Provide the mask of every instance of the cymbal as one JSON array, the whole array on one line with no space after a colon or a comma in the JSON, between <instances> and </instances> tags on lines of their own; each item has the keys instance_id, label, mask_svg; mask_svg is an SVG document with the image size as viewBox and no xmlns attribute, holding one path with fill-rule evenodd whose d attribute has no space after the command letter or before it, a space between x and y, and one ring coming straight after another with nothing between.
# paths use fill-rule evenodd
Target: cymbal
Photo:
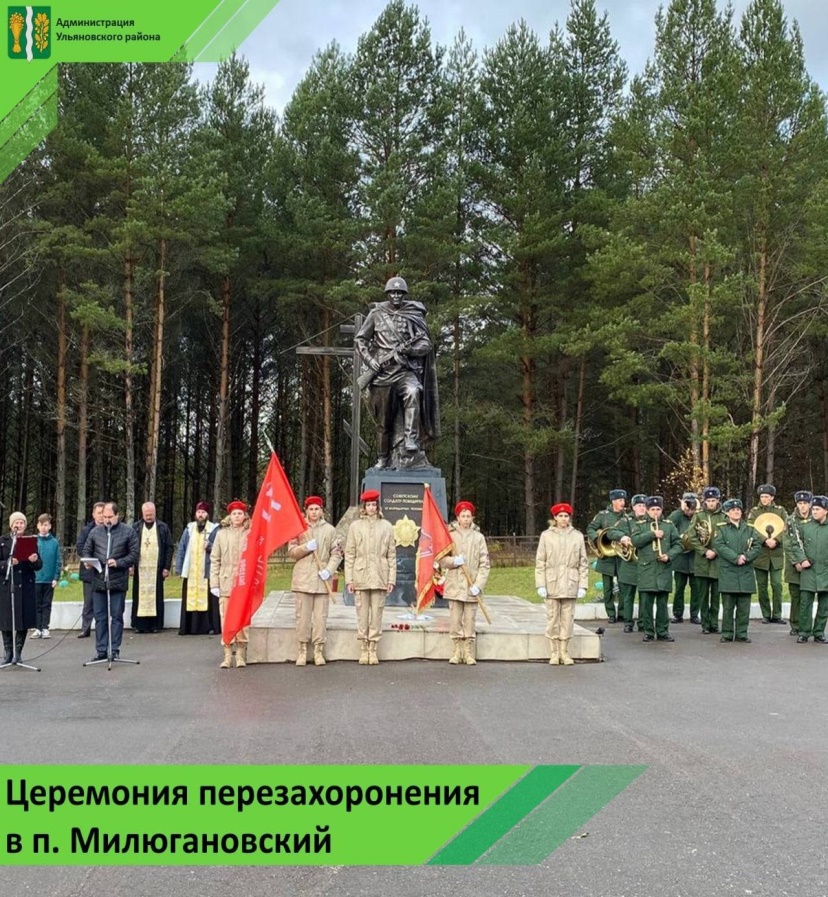
<instances>
[{"instance_id":1,"label":"cymbal","mask_svg":"<svg viewBox=\"0 0 828 897\"><path fill-rule=\"evenodd\" d=\"M767 512L759 515L753 523L753 527L764 537L770 537L777 539L786 530L786 521L780 516L771 512Z\"/></svg>"}]
</instances>

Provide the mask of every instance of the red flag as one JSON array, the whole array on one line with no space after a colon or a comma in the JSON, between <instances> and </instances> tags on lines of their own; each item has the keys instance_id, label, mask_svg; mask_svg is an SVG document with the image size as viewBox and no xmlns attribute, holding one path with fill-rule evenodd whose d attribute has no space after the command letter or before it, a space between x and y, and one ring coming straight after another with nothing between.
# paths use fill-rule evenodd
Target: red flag
<instances>
[{"instance_id":1,"label":"red flag","mask_svg":"<svg viewBox=\"0 0 828 897\"><path fill-rule=\"evenodd\" d=\"M417 591L416 613L426 609L435 599L435 564L443 557L452 552L452 539L429 488L426 484L424 491L421 528L416 559Z\"/></svg>"},{"instance_id":2,"label":"red flag","mask_svg":"<svg viewBox=\"0 0 828 897\"><path fill-rule=\"evenodd\" d=\"M226 612L223 627L223 642L229 645L238 632L250 623L253 616L263 601L268 558L277 548L304 532L308 525L302 514L295 496L276 454L272 453L253 513L246 547L239 564Z\"/></svg>"}]
</instances>

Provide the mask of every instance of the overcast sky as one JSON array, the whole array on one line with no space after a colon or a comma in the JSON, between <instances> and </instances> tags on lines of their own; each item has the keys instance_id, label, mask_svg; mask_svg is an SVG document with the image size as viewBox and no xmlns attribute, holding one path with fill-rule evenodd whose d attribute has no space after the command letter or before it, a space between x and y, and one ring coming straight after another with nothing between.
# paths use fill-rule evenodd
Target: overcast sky
<instances>
[{"instance_id":1,"label":"overcast sky","mask_svg":"<svg viewBox=\"0 0 828 897\"><path fill-rule=\"evenodd\" d=\"M316 51L335 40L347 51L355 50L359 36L370 29L386 4L386 0L281 0L239 49L249 61L254 81L264 86L268 102L280 112L308 67ZM451 44L462 26L478 51L497 43L511 23L522 17L544 40L557 21L563 24L568 14L569 0L515 0L511 4L499 0L420 0L417 6L430 25L434 43ZM598 11L606 10L613 35L632 74L639 72L652 52L654 33L654 17L659 5L657 0L598 0ZM828 89L828 61L824 46L828 37L828 5L822 0L788 0L785 6L789 21L797 19L803 36L809 73L824 89ZM215 70L213 65L197 65L195 74L202 81L210 78ZM748 4L745 0L733 0L737 21Z\"/></svg>"}]
</instances>

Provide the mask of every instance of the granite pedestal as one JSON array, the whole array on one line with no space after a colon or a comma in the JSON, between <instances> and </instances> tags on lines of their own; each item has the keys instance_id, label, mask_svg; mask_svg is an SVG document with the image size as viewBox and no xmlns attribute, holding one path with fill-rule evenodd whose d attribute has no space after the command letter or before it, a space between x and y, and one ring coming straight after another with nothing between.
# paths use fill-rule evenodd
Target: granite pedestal
<instances>
[{"instance_id":1,"label":"granite pedestal","mask_svg":"<svg viewBox=\"0 0 828 897\"><path fill-rule=\"evenodd\" d=\"M477 619L476 656L479 661L549 661L550 645L544 634L546 625L545 607L511 596L486 596L485 602L493 623L488 625L480 612ZM383 637L379 640L378 655L380 661L422 659L448 661L453 647L449 634L449 611L431 606L418 620L405 609L386 606L383 618ZM298 648L295 633L295 612L292 592L271 592L254 617L249 632L248 663L274 663L295 662ZM356 616L353 608L344 605L339 594L337 604L331 604L325 655L328 661L358 661L359 648L356 636ZM600 635L575 623L569 654L575 661L600 661L602 657Z\"/></svg>"}]
</instances>

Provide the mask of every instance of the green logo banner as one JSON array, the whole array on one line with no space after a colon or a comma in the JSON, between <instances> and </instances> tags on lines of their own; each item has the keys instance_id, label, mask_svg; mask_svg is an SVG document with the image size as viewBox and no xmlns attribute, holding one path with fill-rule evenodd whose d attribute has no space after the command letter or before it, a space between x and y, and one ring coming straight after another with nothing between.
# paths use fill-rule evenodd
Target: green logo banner
<instances>
[{"instance_id":1,"label":"green logo banner","mask_svg":"<svg viewBox=\"0 0 828 897\"><path fill-rule=\"evenodd\" d=\"M643 772L642 766L501 765L497 766L8 766L0 783L0 859L6 865L524 865L540 863Z\"/></svg>"},{"instance_id":2,"label":"green logo banner","mask_svg":"<svg viewBox=\"0 0 828 897\"><path fill-rule=\"evenodd\" d=\"M51 130L57 122L56 64L63 62L82 63L115 62L219 61L239 46L276 4L277 0L194 0L174 6L160 0L144 0L140 3L71 0L52 6L8 6L6 15L7 53L0 56L0 183L4 180Z\"/></svg>"}]
</instances>

